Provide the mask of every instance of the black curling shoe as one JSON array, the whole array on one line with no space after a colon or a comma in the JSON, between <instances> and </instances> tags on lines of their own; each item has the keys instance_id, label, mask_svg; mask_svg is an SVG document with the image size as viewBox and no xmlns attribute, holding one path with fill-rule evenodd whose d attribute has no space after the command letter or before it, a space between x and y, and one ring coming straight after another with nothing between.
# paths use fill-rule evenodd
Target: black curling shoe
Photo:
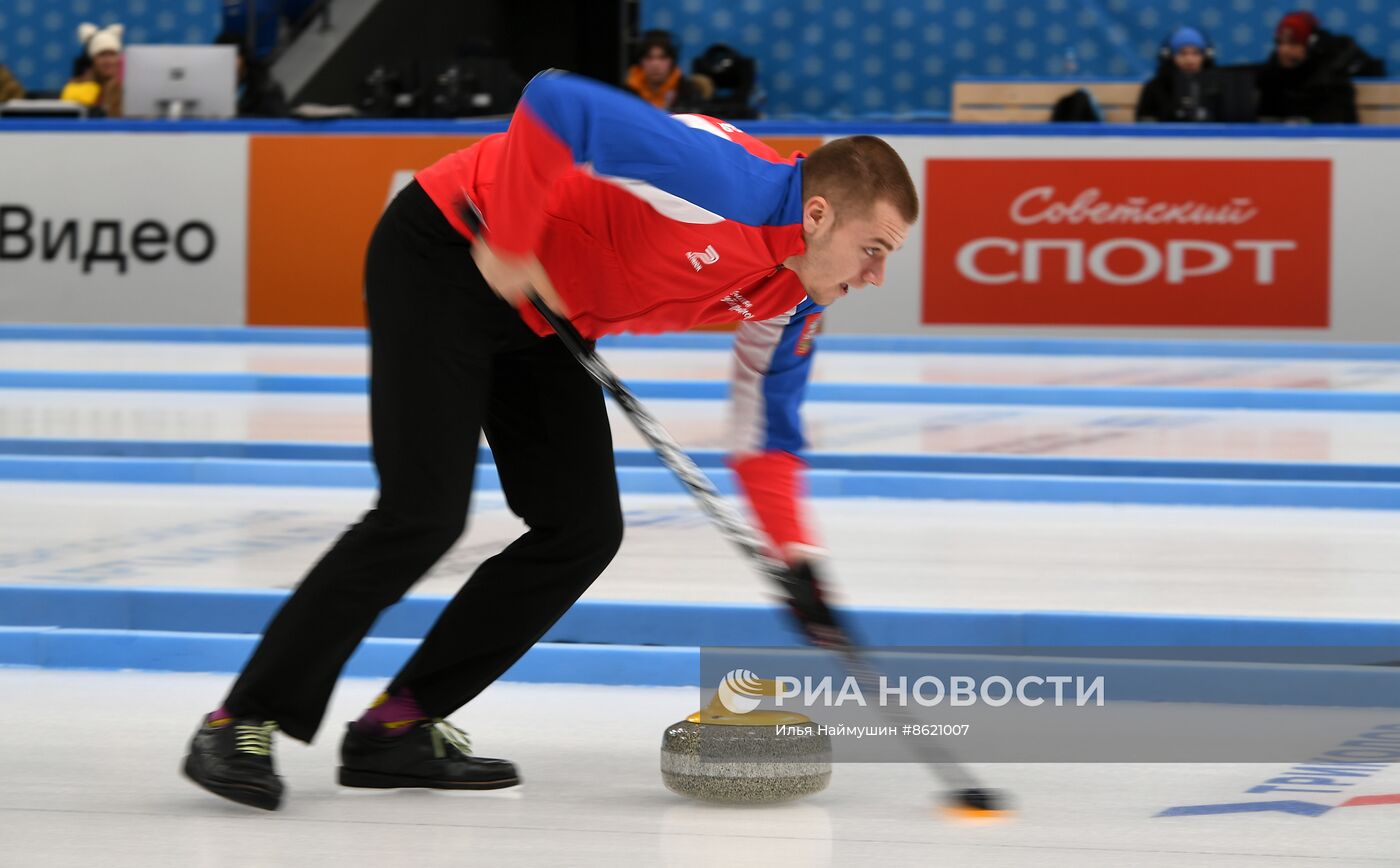
<instances>
[{"instance_id":1,"label":"black curling shoe","mask_svg":"<svg viewBox=\"0 0 1400 868\"><path fill-rule=\"evenodd\" d=\"M421 720L406 734L380 737L361 733L353 722L349 725L341 747L341 765L338 778L340 785L363 788L418 788L468 790L498 789L517 785L520 781L516 768L507 760L473 756L468 735L444 720Z\"/></svg>"},{"instance_id":2,"label":"black curling shoe","mask_svg":"<svg viewBox=\"0 0 1400 868\"><path fill-rule=\"evenodd\" d=\"M195 733L183 766L184 774L198 785L215 794L238 803L266 810L277 810L284 790L282 782L275 772L272 754L272 735L278 726L275 722L248 718L231 718L215 723L206 720Z\"/></svg>"}]
</instances>

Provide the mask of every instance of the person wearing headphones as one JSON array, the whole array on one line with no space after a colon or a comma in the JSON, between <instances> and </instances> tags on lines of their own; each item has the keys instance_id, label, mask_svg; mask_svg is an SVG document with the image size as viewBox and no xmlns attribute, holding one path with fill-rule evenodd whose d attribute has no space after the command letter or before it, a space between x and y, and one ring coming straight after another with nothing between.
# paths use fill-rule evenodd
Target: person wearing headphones
<instances>
[{"instance_id":1,"label":"person wearing headphones","mask_svg":"<svg viewBox=\"0 0 1400 868\"><path fill-rule=\"evenodd\" d=\"M1260 94L1259 113L1262 118L1305 121L1313 123L1358 123L1354 85L1351 80L1355 76L1379 76L1385 74L1384 62L1370 56L1349 36L1332 33L1322 28L1317 18L1310 12L1296 11L1283 16L1275 30L1275 49L1259 70L1258 83Z\"/></svg>"},{"instance_id":2,"label":"person wearing headphones","mask_svg":"<svg viewBox=\"0 0 1400 868\"><path fill-rule=\"evenodd\" d=\"M1138 122L1207 122L1220 120L1223 96L1217 79L1205 73L1214 66L1214 51L1202 32L1192 27L1181 27L1174 31L1162 44L1157 72L1142 88L1135 113Z\"/></svg>"}]
</instances>

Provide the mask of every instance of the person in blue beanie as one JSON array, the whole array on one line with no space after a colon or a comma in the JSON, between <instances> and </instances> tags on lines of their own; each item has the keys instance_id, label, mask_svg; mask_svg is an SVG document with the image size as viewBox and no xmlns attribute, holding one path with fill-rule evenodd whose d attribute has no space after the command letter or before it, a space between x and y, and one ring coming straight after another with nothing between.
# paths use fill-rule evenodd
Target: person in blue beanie
<instances>
[{"instance_id":1,"label":"person in blue beanie","mask_svg":"<svg viewBox=\"0 0 1400 868\"><path fill-rule=\"evenodd\" d=\"M1135 113L1136 121L1179 122L1207 122L1220 120L1222 95L1215 76L1208 74L1214 67L1213 49L1201 30L1190 27L1179 27L1164 41L1160 50L1157 74L1143 86Z\"/></svg>"}]
</instances>

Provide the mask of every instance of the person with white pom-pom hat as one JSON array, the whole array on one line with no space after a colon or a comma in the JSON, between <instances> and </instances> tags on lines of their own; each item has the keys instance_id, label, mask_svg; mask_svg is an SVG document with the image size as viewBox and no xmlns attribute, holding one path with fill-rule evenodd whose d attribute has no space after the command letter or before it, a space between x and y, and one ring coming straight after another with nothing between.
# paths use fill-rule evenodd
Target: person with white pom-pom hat
<instances>
[{"instance_id":1,"label":"person with white pom-pom hat","mask_svg":"<svg viewBox=\"0 0 1400 868\"><path fill-rule=\"evenodd\" d=\"M83 46L83 56L89 61L86 70L69 81L61 93L61 99L77 102L91 109L99 109L108 117L122 117L122 42L123 24L113 24L101 29L92 23L82 23L78 29L78 37Z\"/></svg>"}]
</instances>

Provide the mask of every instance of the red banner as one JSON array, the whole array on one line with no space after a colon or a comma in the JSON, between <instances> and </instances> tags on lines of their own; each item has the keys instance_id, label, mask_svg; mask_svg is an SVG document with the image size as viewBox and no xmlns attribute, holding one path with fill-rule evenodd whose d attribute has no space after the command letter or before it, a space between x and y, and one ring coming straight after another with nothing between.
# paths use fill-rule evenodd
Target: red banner
<instances>
[{"instance_id":1,"label":"red banner","mask_svg":"<svg viewBox=\"0 0 1400 868\"><path fill-rule=\"evenodd\" d=\"M923 323L934 324L1324 327L1329 324L1331 165L1329 160L1211 159L929 159L926 171Z\"/></svg>"}]
</instances>

